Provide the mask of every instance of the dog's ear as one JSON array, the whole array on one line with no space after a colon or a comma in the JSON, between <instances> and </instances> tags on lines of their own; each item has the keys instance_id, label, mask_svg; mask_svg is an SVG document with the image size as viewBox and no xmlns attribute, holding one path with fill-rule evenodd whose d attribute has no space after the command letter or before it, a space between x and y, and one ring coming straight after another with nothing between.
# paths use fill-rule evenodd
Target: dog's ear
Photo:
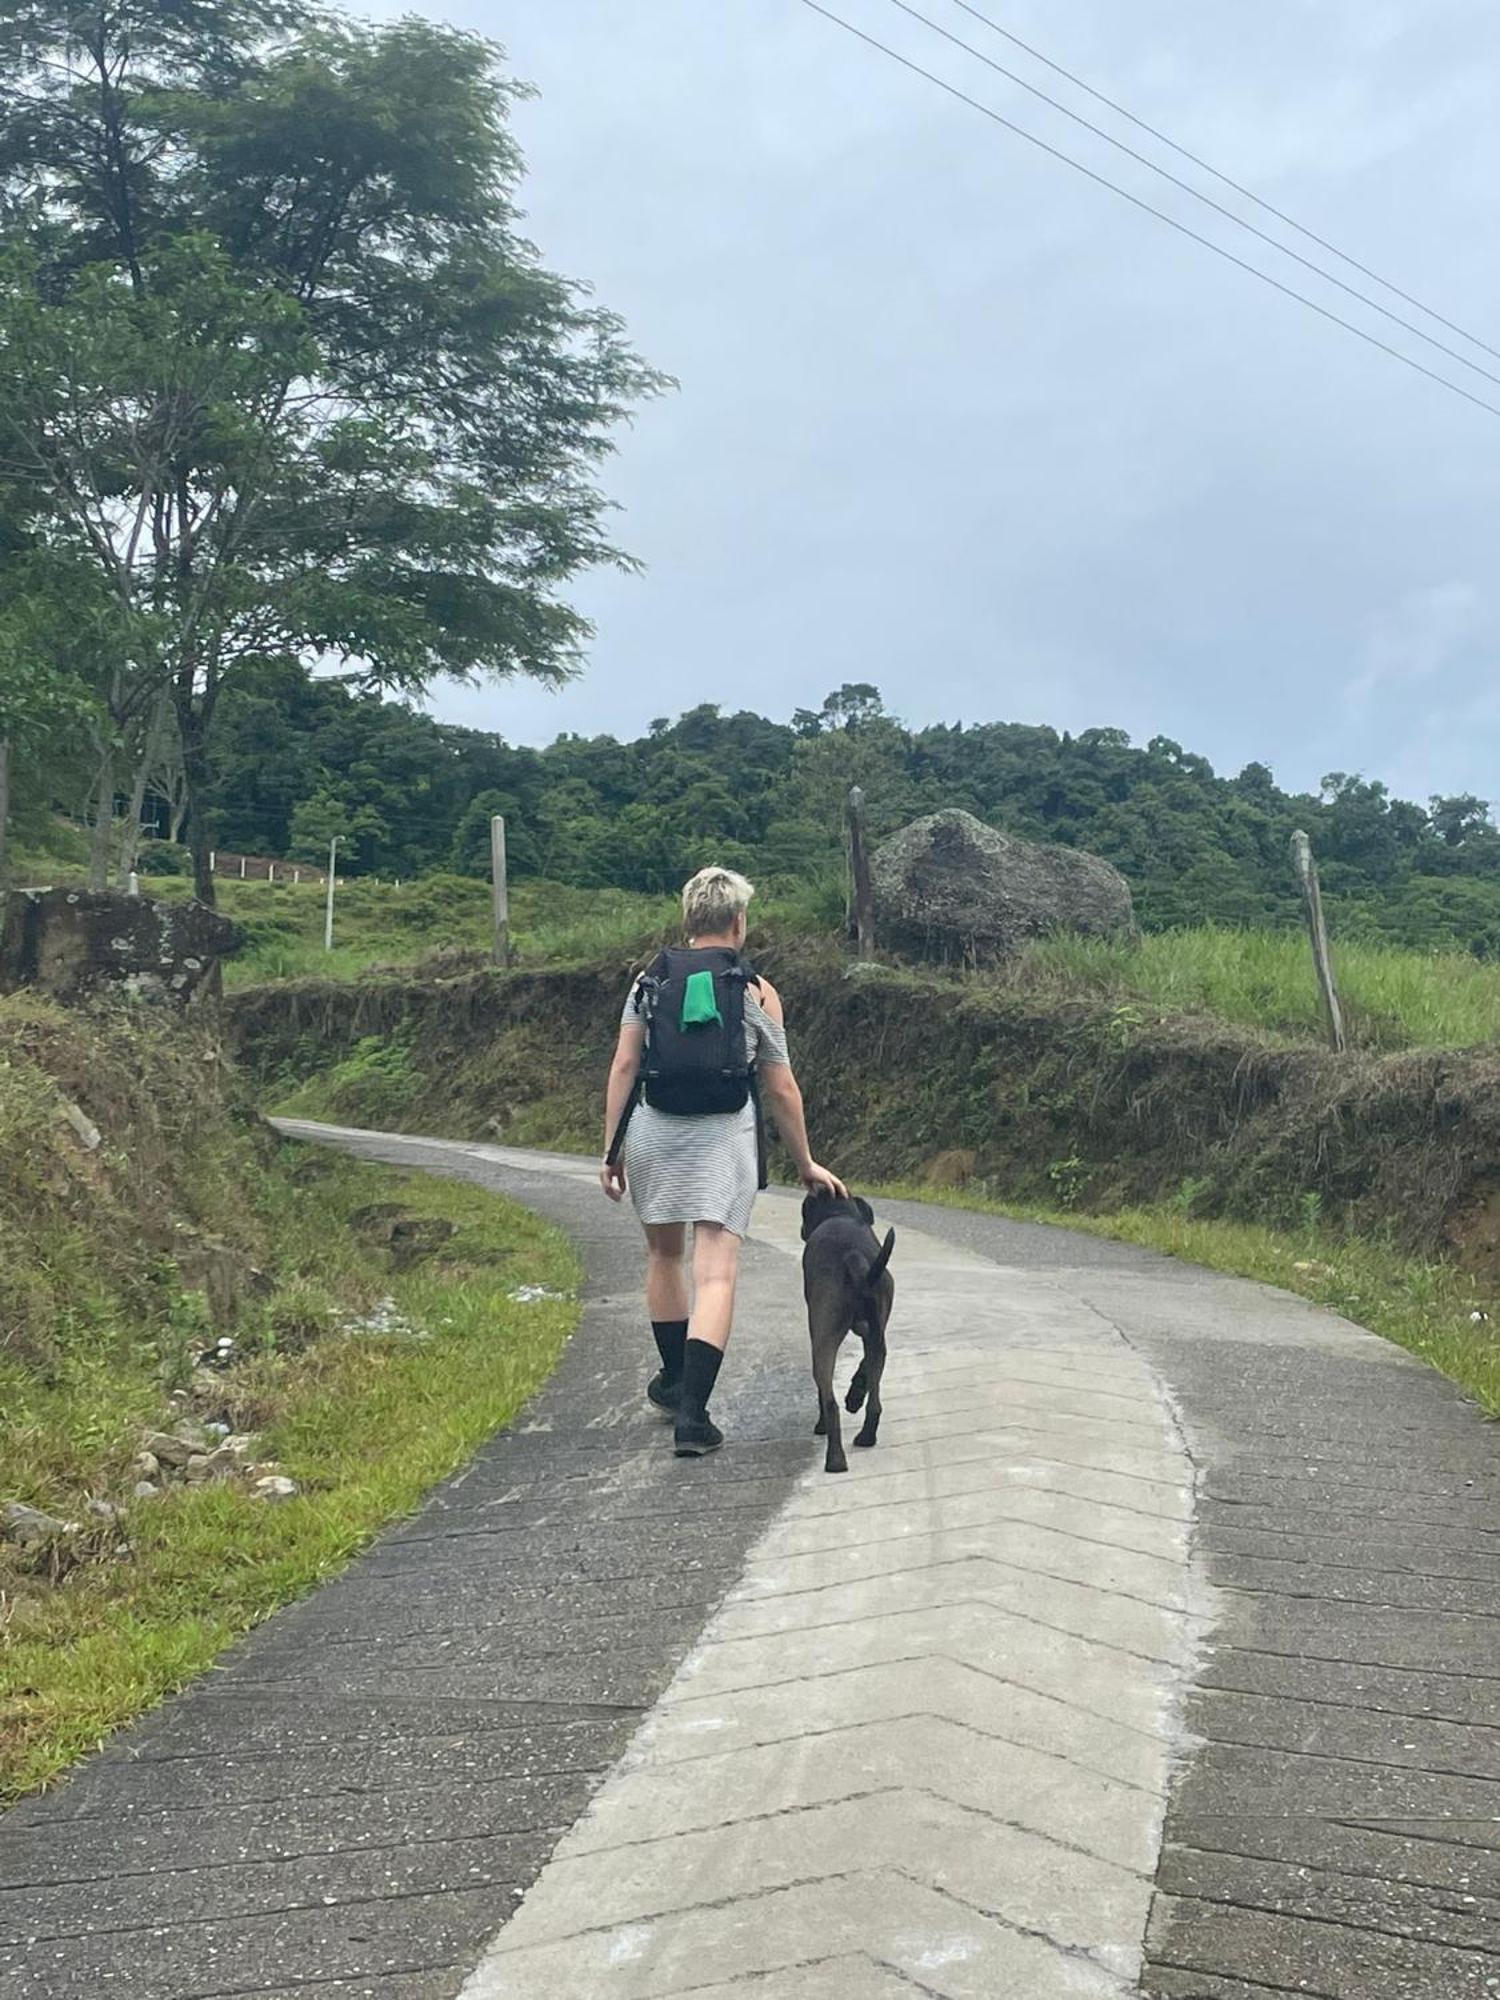
<instances>
[{"instance_id":1,"label":"dog's ear","mask_svg":"<svg viewBox=\"0 0 1500 2000\"><path fill-rule=\"evenodd\" d=\"M815 1226L813 1213L817 1200L816 1196L809 1195L804 1198L801 1207L801 1239L805 1242L809 1239Z\"/></svg>"},{"instance_id":2,"label":"dog's ear","mask_svg":"<svg viewBox=\"0 0 1500 2000\"><path fill-rule=\"evenodd\" d=\"M867 1223L873 1225L874 1221L874 1212L870 1203L862 1197L856 1197L855 1204L863 1220Z\"/></svg>"}]
</instances>

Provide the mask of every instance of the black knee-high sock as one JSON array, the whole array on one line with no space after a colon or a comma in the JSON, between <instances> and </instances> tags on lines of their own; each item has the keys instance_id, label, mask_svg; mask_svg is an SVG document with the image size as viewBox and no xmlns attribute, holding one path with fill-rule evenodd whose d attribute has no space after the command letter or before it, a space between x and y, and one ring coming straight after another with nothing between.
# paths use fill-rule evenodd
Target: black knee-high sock
<instances>
[{"instance_id":1,"label":"black knee-high sock","mask_svg":"<svg viewBox=\"0 0 1500 2000\"><path fill-rule=\"evenodd\" d=\"M662 1362L665 1381L669 1386L678 1382L683 1374L684 1352L689 1322L685 1319L668 1321L652 1321L652 1331Z\"/></svg>"},{"instance_id":2,"label":"black knee-high sock","mask_svg":"<svg viewBox=\"0 0 1500 2000\"><path fill-rule=\"evenodd\" d=\"M680 1409L683 1417L699 1421L706 1416L708 1400L713 1390L722 1359L722 1351L706 1342L691 1338L686 1341Z\"/></svg>"}]
</instances>

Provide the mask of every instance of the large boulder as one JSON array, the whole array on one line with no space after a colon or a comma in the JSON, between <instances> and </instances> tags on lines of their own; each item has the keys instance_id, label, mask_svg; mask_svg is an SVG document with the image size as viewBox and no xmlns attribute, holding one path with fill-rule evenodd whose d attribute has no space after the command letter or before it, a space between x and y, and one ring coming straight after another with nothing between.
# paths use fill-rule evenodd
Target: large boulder
<instances>
[{"instance_id":1,"label":"large boulder","mask_svg":"<svg viewBox=\"0 0 1500 2000\"><path fill-rule=\"evenodd\" d=\"M243 935L233 923L198 901L168 902L101 892L51 889L18 891L0 899L0 993L28 986L68 1002L105 985L184 1003L204 988L217 986L219 961L239 947Z\"/></svg>"},{"instance_id":2,"label":"large boulder","mask_svg":"<svg viewBox=\"0 0 1500 2000\"><path fill-rule=\"evenodd\" d=\"M1028 940L1058 931L1122 938L1135 932L1130 888L1116 869L1095 855L1066 847L1030 842L997 831L965 811L947 809L907 825L875 850L871 859L877 942L909 955L946 961L988 962L1013 954Z\"/></svg>"}]
</instances>

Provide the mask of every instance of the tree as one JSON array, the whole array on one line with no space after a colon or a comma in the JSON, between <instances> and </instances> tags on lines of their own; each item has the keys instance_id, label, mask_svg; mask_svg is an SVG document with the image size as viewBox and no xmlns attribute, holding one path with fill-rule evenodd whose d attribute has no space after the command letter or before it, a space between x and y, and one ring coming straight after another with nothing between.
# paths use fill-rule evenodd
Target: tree
<instances>
[{"instance_id":1,"label":"tree","mask_svg":"<svg viewBox=\"0 0 1500 2000\"><path fill-rule=\"evenodd\" d=\"M0 504L0 889L8 878L8 832L21 782L63 747L67 737L96 728L99 713L78 670L80 648L86 644L88 624L86 600L73 606L75 617L66 616L66 590L46 559L26 545Z\"/></svg>"},{"instance_id":2,"label":"tree","mask_svg":"<svg viewBox=\"0 0 1500 2000\"><path fill-rule=\"evenodd\" d=\"M826 697L822 706L821 717L825 727L851 729L883 717L885 713L881 693L874 685L865 683L846 683Z\"/></svg>"},{"instance_id":3,"label":"tree","mask_svg":"<svg viewBox=\"0 0 1500 2000\"><path fill-rule=\"evenodd\" d=\"M507 873L516 880L539 873L536 839L513 794L497 789L477 794L462 814L453 836L448 866L456 873L488 879L492 870L491 819L498 814L507 820Z\"/></svg>"},{"instance_id":4,"label":"tree","mask_svg":"<svg viewBox=\"0 0 1500 2000\"><path fill-rule=\"evenodd\" d=\"M1495 830L1490 820L1489 802L1470 794L1449 796L1433 796L1430 801L1430 822L1433 831L1446 846L1458 848L1477 838L1492 837Z\"/></svg>"},{"instance_id":5,"label":"tree","mask_svg":"<svg viewBox=\"0 0 1500 2000\"><path fill-rule=\"evenodd\" d=\"M505 120L515 92L481 39L415 19L372 30L274 0L118 0L83 14L66 0L0 0L0 476L21 484L48 544L70 561L91 563L116 606L105 677L114 739L167 688L180 739L198 894L212 900L207 803L215 722L224 693L257 661L342 659L377 687L415 693L441 675L569 677L590 628L558 593L585 566L627 561L605 536L596 468L629 405L663 384L626 347L618 321L543 267L517 231L513 200L522 165Z\"/></svg>"},{"instance_id":6,"label":"tree","mask_svg":"<svg viewBox=\"0 0 1500 2000\"><path fill-rule=\"evenodd\" d=\"M358 872L358 849L388 832L385 821L374 807L366 805L351 806L335 789L322 789L298 804L292 820L289 851L293 858L315 862L327 862L331 842L337 837L342 850L338 866Z\"/></svg>"}]
</instances>

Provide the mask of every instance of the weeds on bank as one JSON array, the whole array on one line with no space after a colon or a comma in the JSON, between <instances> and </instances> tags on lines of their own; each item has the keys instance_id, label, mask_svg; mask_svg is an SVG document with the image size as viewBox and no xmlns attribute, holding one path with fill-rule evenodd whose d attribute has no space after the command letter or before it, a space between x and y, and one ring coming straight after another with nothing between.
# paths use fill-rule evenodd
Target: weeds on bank
<instances>
[{"instance_id":1,"label":"weeds on bank","mask_svg":"<svg viewBox=\"0 0 1500 2000\"><path fill-rule=\"evenodd\" d=\"M1133 945L1069 935L1035 942L997 980L1039 995L1107 1004L1142 1000L1168 1013L1209 1015L1230 1023L1303 1038L1322 1037L1320 1001L1305 937L1298 931L1243 930L1205 926L1146 935ZM1373 943L1338 942L1335 947L1337 971L1351 1035L1357 1043L1372 1047L1468 1047L1500 1036L1500 967L1457 951L1426 954Z\"/></svg>"},{"instance_id":2,"label":"weeds on bank","mask_svg":"<svg viewBox=\"0 0 1500 2000\"><path fill-rule=\"evenodd\" d=\"M14 1798L48 1781L112 1731L203 1671L232 1639L333 1573L515 1415L549 1373L576 1318L577 1264L562 1237L525 1211L477 1188L422 1176L406 1177L285 1147L256 1190L279 1246L280 1284L240 1341L250 1357L222 1380L226 1407L300 1489L297 1498L271 1504L232 1484L171 1488L161 1497L129 1503L113 1547L55 1584L16 1568L0 1576L0 1800ZM24 1411L7 1404L1 1424L8 1495L77 1515L87 1494L111 1489L145 1425L169 1417L163 1382L142 1355L134 1369L109 1345L92 1361L86 1343L53 1380L35 1386ZM427 1262L400 1276L350 1226L350 1216L372 1201L398 1201L415 1216L444 1218L455 1231ZM530 1302L513 1295L524 1286L544 1289Z\"/></svg>"},{"instance_id":3,"label":"weeds on bank","mask_svg":"<svg viewBox=\"0 0 1500 2000\"><path fill-rule=\"evenodd\" d=\"M1114 1010L1123 1035L1149 1011L1206 1016L1299 1040L1322 1039L1320 1003L1306 942L1297 931L1239 930L1206 925L1145 936L1128 944L1074 936L1037 940L1006 967L962 975L978 984ZM248 948L225 969L231 988L302 976L352 981L373 967L409 968L438 953L465 954L482 961L492 942L488 886L467 878L431 877L395 886L351 879L338 890L335 950L323 951L323 891L314 885L221 882L220 905L248 930ZM1421 953L1373 943L1337 943L1338 973L1351 1035L1357 1044L1372 1048L1473 1046L1500 1037L1500 967L1459 952ZM674 933L675 899L527 881L512 889L512 930L517 961L523 965L573 966L637 957ZM773 890L755 905L756 921L783 937L840 935L843 919L840 887L824 882Z\"/></svg>"},{"instance_id":4,"label":"weeds on bank","mask_svg":"<svg viewBox=\"0 0 1500 2000\"><path fill-rule=\"evenodd\" d=\"M246 948L226 965L226 986L234 988L291 978L354 980L373 968L405 969L441 953L487 962L494 941L490 886L473 878L435 876L395 885L356 877L340 883L335 898L335 949L324 951L325 890L315 884L224 881L218 884L218 906L246 930ZM670 899L528 881L512 885L511 932L515 960L522 965L565 965L629 955L670 926L676 904ZM185 884L165 884L166 893L185 893Z\"/></svg>"}]
</instances>

